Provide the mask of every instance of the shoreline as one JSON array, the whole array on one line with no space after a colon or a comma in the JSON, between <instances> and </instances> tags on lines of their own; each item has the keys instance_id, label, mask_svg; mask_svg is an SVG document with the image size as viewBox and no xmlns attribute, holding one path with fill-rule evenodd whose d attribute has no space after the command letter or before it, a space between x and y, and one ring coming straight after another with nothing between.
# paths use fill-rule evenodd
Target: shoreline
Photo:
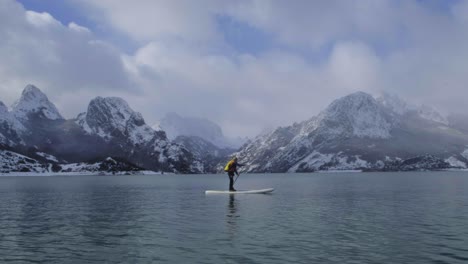
<instances>
[{"instance_id":1,"label":"shoreline","mask_svg":"<svg viewBox=\"0 0 468 264\"><path fill-rule=\"evenodd\" d=\"M137 175L171 175L176 174L171 172L158 172L147 170L142 171L136 171L130 172L124 171L112 173L113 172L18 172L0 173L0 177L42 177L65 176L71 177L76 176L108 176ZM441 169L439 170L425 170L403 171L375 171L353 170L337 170L323 171L307 172L312 174L316 173L320 174L347 173L359 173L380 172L384 173L389 172L443 172L441 171L450 172L468 172L468 169ZM270 173L263 173L247 173L250 174L272 174ZM302 174L305 172L295 172L291 174ZM212 173L203 173L206 174L214 174ZM276 173L281 175L281 172ZM197 173L192 175L198 175Z\"/></svg>"},{"instance_id":2,"label":"shoreline","mask_svg":"<svg viewBox=\"0 0 468 264\"><path fill-rule=\"evenodd\" d=\"M71 176L69 177L78 176L110 176L133 175L161 175L166 174L166 172L164 173L145 170L146 171L128 172L124 171L112 173L113 172L42 172L44 173L38 172L18 172L0 173L0 177L5 177L9 176L14 177L41 177L64 176Z\"/></svg>"}]
</instances>

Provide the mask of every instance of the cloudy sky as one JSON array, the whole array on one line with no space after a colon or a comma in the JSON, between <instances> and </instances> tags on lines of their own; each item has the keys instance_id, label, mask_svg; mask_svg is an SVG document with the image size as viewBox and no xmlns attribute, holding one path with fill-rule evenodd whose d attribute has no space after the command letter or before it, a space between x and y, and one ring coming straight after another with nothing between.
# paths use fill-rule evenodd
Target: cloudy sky
<instances>
[{"instance_id":1,"label":"cloudy sky","mask_svg":"<svg viewBox=\"0 0 468 264\"><path fill-rule=\"evenodd\" d=\"M291 1L243 0L234 1L224 0L130 0L126 1L102 0L0 0L0 100L7 104L14 103L27 83L32 83L42 89L57 106L64 116L70 118L85 110L89 101L96 96L119 96L128 101L132 108L142 113L147 123L153 124L168 112L176 112L184 116L204 117L220 124L228 136L254 136L264 129L304 120L316 115L334 99L356 91L362 91L377 95L383 91L395 93L411 103L432 105L444 113L455 112L468 113L468 1L442 0L356 0Z\"/></svg>"}]
</instances>

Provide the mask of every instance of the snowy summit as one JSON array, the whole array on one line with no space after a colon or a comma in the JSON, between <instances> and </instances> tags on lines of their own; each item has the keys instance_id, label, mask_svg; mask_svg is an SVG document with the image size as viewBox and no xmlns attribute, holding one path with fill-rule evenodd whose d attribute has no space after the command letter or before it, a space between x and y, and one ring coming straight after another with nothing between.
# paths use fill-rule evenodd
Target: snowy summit
<instances>
[{"instance_id":1,"label":"snowy summit","mask_svg":"<svg viewBox=\"0 0 468 264\"><path fill-rule=\"evenodd\" d=\"M46 118L52 120L63 119L63 118L53 103L51 103L46 95L34 85L27 85L23 91L20 99L12 106L15 117L19 119L27 119L29 114L33 113L37 113L41 117Z\"/></svg>"}]
</instances>

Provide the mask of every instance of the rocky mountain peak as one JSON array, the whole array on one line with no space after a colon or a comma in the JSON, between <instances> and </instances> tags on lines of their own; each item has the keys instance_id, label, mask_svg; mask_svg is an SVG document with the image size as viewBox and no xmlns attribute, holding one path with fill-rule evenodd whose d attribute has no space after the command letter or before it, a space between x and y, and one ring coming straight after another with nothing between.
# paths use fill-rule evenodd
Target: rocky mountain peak
<instances>
[{"instance_id":1,"label":"rocky mountain peak","mask_svg":"<svg viewBox=\"0 0 468 264\"><path fill-rule=\"evenodd\" d=\"M23 120L27 118L29 114L34 113L39 113L40 117L52 120L63 119L63 118L54 104L50 102L48 98L40 89L33 85L30 84L25 87L19 100L13 104L13 112L16 117Z\"/></svg>"},{"instance_id":2,"label":"rocky mountain peak","mask_svg":"<svg viewBox=\"0 0 468 264\"><path fill-rule=\"evenodd\" d=\"M117 129L123 132L126 128L129 123L130 123L136 126L141 126L145 125L145 121L140 113L134 111L130 107L126 101L121 98L117 97L97 97L89 103L88 110L86 117L89 126L94 127L99 127L104 124L112 125L112 129Z\"/></svg>"},{"instance_id":3,"label":"rocky mountain peak","mask_svg":"<svg viewBox=\"0 0 468 264\"><path fill-rule=\"evenodd\" d=\"M327 129L324 132L330 135L340 135L375 138L387 138L390 136L391 120L379 103L369 94L362 92L357 92L336 100L329 105L319 116L320 123L319 126Z\"/></svg>"},{"instance_id":4,"label":"rocky mountain peak","mask_svg":"<svg viewBox=\"0 0 468 264\"><path fill-rule=\"evenodd\" d=\"M89 103L87 114L86 117L87 122L90 127L99 127L104 124L109 124L121 131L125 130L126 123L130 118L134 112L129 106L126 101L121 98L115 97L97 97Z\"/></svg>"},{"instance_id":5,"label":"rocky mountain peak","mask_svg":"<svg viewBox=\"0 0 468 264\"><path fill-rule=\"evenodd\" d=\"M96 134L105 139L108 140L112 138L129 138L133 144L148 143L157 133L146 124L141 114L132 110L126 101L121 98L115 97L97 97L90 102L87 113L81 113L77 118L77 123L89 134Z\"/></svg>"},{"instance_id":6,"label":"rocky mountain peak","mask_svg":"<svg viewBox=\"0 0 468 264\"><path fill-rule=\"evenodd\" d=\"M345 111L353 109L359 109L363 107L367 107L371 105L377 104L377 102L371 95L364 92L356 92L340 98L334 101L327 107L326 112L330 112Z\"/></svg>"}]
</instances>

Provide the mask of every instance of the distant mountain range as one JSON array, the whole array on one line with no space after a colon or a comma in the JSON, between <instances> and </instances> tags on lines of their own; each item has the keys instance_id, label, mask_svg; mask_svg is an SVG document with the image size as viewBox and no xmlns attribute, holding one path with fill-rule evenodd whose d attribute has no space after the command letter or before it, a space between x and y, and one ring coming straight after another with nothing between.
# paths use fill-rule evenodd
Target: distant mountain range
<instances>
[{"instance_id":1,"label":"distant mountain range","mask_svg":"<svg viewBox=\"0 0 468 264\"><path fill-rule=\"evenodd\" d=\"M249 172L307 172L325 170L397 171L406 170L466 169L468 162L468 117L461 115L444 116L428 106L412 106L395 96L385 94L378 98L362 92L357 92L336 100L318 115L302 122L279 128L248 141L238 148L246 139L233 140L226 138L217 124L204 119L182 117L174 113L169 114L155 127L148 127L140 113L134 111L123 99L115 97L97 97L89 103L87 110L73 119L64 119L55 106L37 87L28 84L17 102L9 109L0 101L0 173L17 172L59 172L82 173L87 171L112 173L147 170L180 173L203 173L221 171L224 164L230 156L237 155L246 166L242 169Z\"/></svg>"},{"instance_id":2,"label":"distant mountain range","mask_svg":"<svg viewBox=\"0 0 468 264\"><path fill-rule=\"evenodd\" d=\"M370 95L362 92L358 92L336 100L317 116L305 121L286 127L281 127L268 134L259 136L236 153L242 163L248 164L244 169L249 172L307 172L323 170L374 170L378 171L413 170L429 170L455 168L466 168L468 163L468 142L467 119L459 116L444 117L432 108L426 106L420 107L410 106L396 96L384 95L376 99Z\"/></svg>"},{"instance_id":3,"label":"distant mountain range","mask_svg":"<svg viewBox=\"0 0 468 264\"><path fill-rule=\"evenodd\" d=\"M162 118L158 124L152 125L155 130L164 130L169 139L173 140L180 136L191 136L201 138L220 148L236 149L246 143L248 139L239 137L237 138L229 138L224 135L220 126L212 121L206 119L193 117L183 117L172 111Z\"/></svg>"},{"instance_id":4,"label":"distant mountain range","mask_svg":"<svg viewBox=\"0 0 468 264\"><path fill-rule=\"evenodd\" d=\"M53 164L65 164L97 160L105 160L109 157L117 158L131 163L138 167L150 170L183 173L200 173L205 171L202 162L183 146L171 142L163 131L156 131L146 124L140 113L134 112L123 99L114 97L103 98L99 96L90 102L86 112L79 114L77 118L68 120L64 119L57 109L39 89L32 85L28 85L24 90L20 98L9 111L3 103L0 104L0 149L11 151L27 156L32 159ZM55 159L46 161L39 153L43 153Z\"/></svg>"},{"instance_id":5,"label":"distant mountain range","mask_svg":"<svg viewBox=\"0 0 468 264\"><path fill-rule=\"evenodd\" d=\"M248 138L229 138L224 135L220 126L210 120L192 117L183 117L173 112L168 114L152 127L156 130L165 132L169 139L191 151L194 155L202 161L206 172L215 172L219 170L218 165L220 163L226 162L230 155L247 142Z\"/></svg>"}]
</instances>

